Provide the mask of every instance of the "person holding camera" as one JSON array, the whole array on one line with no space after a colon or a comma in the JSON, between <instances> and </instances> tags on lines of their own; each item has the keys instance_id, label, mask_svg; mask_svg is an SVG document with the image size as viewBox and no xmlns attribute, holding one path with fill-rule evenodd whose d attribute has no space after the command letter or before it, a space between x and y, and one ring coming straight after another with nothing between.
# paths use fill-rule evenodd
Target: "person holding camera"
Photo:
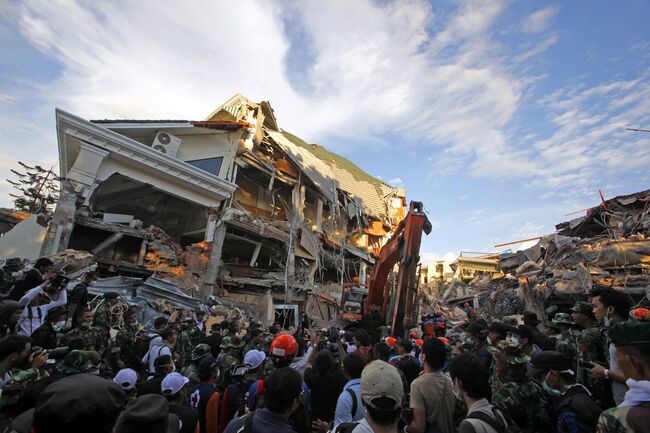
<instances>
[{"instance_id":1,"label":"person holding camera","mask_svg":"<svg viewBox=\"0 0 650 433\"><path fill-rule=\"evenodd\" d=\"M67 293L64 289L65 280L62 278L55 278L51 280L46 280L40 285L30 290L19 300L19 304L24 307L18 323L18 334L27 336L31 336L33 332L41 326L46 317L49 310L59 307L64 307L67 303Z\"/></svg>"},{"instance_id":2,"label":"person holding camera","mask_svg":"<svg viewBox=\"0 0 650 433\"><path fill-rule=\"evenodd\" d=\"M36 287L40 286L56 272L53 262L47 258L39 258L35 263L33 268L26 272L21 278L16 281L9 295L9 299L16 300L20 299L30 290Z\"/></svg>"}]
</instances>

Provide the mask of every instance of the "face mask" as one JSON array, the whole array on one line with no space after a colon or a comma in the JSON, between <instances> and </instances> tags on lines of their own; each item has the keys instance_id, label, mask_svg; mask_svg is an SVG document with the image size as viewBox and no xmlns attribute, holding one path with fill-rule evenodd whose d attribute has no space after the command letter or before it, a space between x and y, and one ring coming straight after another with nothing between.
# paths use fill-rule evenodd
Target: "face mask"
<instances>
[{"instance_id":1,"label":"face mask","mask_svg":"<svg viewBox=\"0 0 650 433\"><path fill-rule=\"evenodd\" d=\"M475 345L475 340L472 338L470 337L466 339L465 342L469 347L470 345L470 347Z\"/></svg>"},{"instance_id":2,"label":"face mask","mask_svg":"<svg viewBox=\"0 0 650 433\"><path fill-rule=\"evenodd\" d=\"M561 397L562 395L561 391L553 388L548 385L546 381L547 380L549 375L550 375L550 371L543 383L543 388L547 393L553 397Z\"/></svg>"},{"instance_id":3,"label":"face mask","mask_svg":"<svg viewBox=\"0 0 650 433\"><path fill-rule=\"evenodd\" d=\"M460 393L457 389L454 382L453 384L452 382L452 391L454 395L457 400L462 400L462 397Z\"/></svg>"},{"instance_id":4,"label":"face mask","mask_svg":"<svg viewBox=\"0 0 650 433\"><path fill-rule=\"evenodd\" d=\"M91 324L90 322L84 322L80 323L80 326L84 328L88 328L92 325Z\"/></svg>"},{"instance_id":5,"label":"face mask","mask_svg":"<svg viewBox=\"0 0 650 433\"><path fill-rule=\"evenodd\" d=\"M488 344L492 346L494 345L494 343L492 339L490 339L492 338L488 336L487 339Z\"/></svg>"},{"instance_id":6,"label":"face mask","mask_svg":"<svg viewBox=\"0 0 650 433\"><path fill-rule=\"evenodd\" d=\"M510 337L510 341L514 344L519 344L519 339L516 337Z\"/></svg>"},{"instance_id":7,"label":"face mask","mask_svg":"<svg viewBox=\"0 0 650 433\"><path fill-rule=\"evenodd\" d=\"M603 324L605 328L609 328L613 325L613 321L610 314L608 312L607 315L604 317Z\"/></svg>"},{"instance_id":8,"label":"face mask","mask_svg":"<svg viewBox=\"0 0 650 433\"><path fill-rule=\"evenodd\" d=\"M60 321L55 323L52 325L54 331L57 332L61 331L65 325L67 323L64 321Z\"/></svg>"}]
</instances>

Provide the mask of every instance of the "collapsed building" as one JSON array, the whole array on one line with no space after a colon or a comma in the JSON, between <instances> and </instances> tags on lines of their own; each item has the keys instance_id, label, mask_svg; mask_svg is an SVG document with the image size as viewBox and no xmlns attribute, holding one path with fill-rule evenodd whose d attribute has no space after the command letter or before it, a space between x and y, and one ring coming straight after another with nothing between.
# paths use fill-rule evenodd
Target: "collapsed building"
<instances>
[{"instance_id":1,"label":"collapsed building","mask_svg":"<svg viewBox=\"0 0 650 433\"><path fill-rule=\"evenodd\" d=\"M61 110L55 111L62 192L45 234L40 255L47 256L71 249L91 252L102 276L122 276L145 279L151 276L180 287L187 296L203 299L213 296L226 305L240 308L251 317L297 323L300 311L325 321L335 319L341 288L352 282L363 284L380 248L405 215L405 189L395 188L372 177L348 160L316 144L309 144L279 127L269 102L254 103L237 93L202 121L178 120L86 120Z\"/></svg>"},{"instance_id":2,"label":"collapsed building","mask_svg":"<svg viewBox=\"0 0 650 433\"><path fill-rule=\"evenodd\" d=\"M481 313L492 318L520 314L526 309L534 311L545 320L557 312L565 312L578 300L585 300L595 285L610 287L628 294L633 303L646 302L650 299L650 189L632 194L612 198L589 210L581 217L556 225L556 233L540 237L538 243L528 249L482 257L476 269L482 271L470 281L460 281L447 287L452 303L456 304L472 299L478 303ZM458 264L463 266L463 261L459 258Z\"/></svg>"}]
</instances>

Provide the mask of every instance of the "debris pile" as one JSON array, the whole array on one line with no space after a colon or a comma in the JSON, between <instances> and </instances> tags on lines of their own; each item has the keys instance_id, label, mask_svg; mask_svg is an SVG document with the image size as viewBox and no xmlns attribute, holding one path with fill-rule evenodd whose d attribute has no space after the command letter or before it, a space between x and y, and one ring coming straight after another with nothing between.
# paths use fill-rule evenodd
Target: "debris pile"
<instances>
[{"instance_id":1,"label":"debris pile","mask_svg":"<svg viewBox=\"0 0 650 433\"><path fill-rule=\"evenodd\" d=\"M594 208L588 210L585 216L556 225L556 233L541 238L537 244L525 250L503 253L499 257L499 267L504 276L496 279L481 275L467 284L475 291L481 314L487 317L500 317L522 313L526 309L534 310L541 317L547 318L547 314L565 310L577 300L586 298L595 285L611 287L629 294L636 302L650 294L650 190L613 198Z\"/></svg>"}]
</instances>

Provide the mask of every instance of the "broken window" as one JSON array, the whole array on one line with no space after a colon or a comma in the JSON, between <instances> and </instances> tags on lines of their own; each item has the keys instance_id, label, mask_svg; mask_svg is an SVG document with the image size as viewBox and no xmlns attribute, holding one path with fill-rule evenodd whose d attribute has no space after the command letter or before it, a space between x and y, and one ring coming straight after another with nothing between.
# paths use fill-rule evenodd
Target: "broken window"
<instances>
[{"instance_id":1,"label":"broken window","mask_svg":"<svg viewBox=\"0 0 650 433\"><path fill-rule=\"evenodd\" d=\"M195 167L214 175L218 176L220 171L223 160L223 157L216 157L210 158L184 161Z\"/></svg>"}]
</instances>

